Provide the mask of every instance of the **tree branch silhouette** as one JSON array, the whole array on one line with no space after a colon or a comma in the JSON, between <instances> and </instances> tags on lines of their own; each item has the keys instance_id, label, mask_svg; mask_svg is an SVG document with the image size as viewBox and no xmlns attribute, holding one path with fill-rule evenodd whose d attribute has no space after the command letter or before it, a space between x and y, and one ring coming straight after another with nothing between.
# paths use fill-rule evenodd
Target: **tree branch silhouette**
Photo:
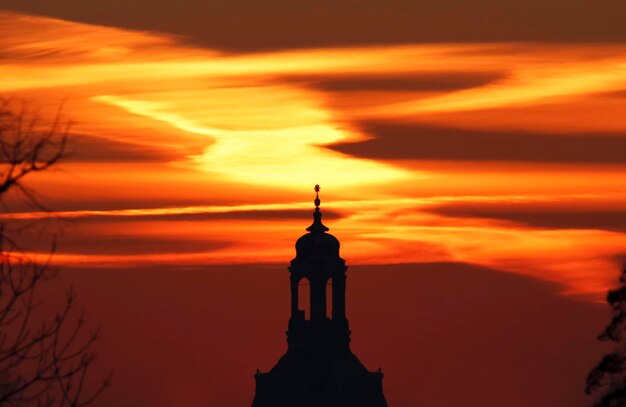
<instances>
[{"instance_id":1,"label":"tree branch silhouette","mask_svg":"<svg viewBox=\"0 0 626 407\"><path fill-rule=\"evenodd\" d=\"M612 352L604 356L588 375L585 390L587 394L599 394L600 398L593 407L613 407L626 405L626 343L624 343L624 333L626 329L626 263L619 280L621 284L620 287L609 291L606 298L612 310L612 317L610 322L598 337L600 341L611 341L617 343L617 348Z\"/></svg>"},{"instance_id":2,"label":"tree branch silhouette","mask_svg":"<svg viewBox=\"0 0 626 407\"><path fill-rule=\"evenodd\" d=\"M41 202L35 191L23 183L32 174L47 170L63 159L68 139L68 124L62 121L60 108L51 124L43 128L36 116L14 101L0 98L0 201L4 210L4 221L0 223L0 406L77 407L90 405L110 383L109 377L93 389L87 390L86 381L87 375L95 359L95 355L91 349L93 344L99 337L99 328L88 333L83 312L76 314L76 294L71 287L66 294L64 305L53 315L36 317L35 313L45 313L38 298L38 289L43 282L55 277L56 273L50 264L57 247L54 238L46 259L40 262L15 240L5 226L10 214L6 198L14 190L20 197L41 210L49 210Z\"/></svg>"}]
</instances>

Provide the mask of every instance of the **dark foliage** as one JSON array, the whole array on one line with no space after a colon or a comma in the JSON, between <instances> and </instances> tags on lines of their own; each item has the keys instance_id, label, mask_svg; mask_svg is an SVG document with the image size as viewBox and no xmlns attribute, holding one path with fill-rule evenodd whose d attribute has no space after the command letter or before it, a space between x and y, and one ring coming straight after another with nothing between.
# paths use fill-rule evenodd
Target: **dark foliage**
<instances>
[{"instance_id":1,"label":"dark foliage","mask_svg":"<svg viewBox=\"0 0 626 407\"><path fill-rule=\"evenodd\" d=\"M606 298L612 310L612 318L610 322L597 339L604 341L609 340L617 344L616 350L606 356L592 369L587 378L586 393L601 395L594 407L621 407L626 406L626 346L623 342L626 325L626 264L620 278L621 287L609 291Z\"/></svg>"}]
</instances>

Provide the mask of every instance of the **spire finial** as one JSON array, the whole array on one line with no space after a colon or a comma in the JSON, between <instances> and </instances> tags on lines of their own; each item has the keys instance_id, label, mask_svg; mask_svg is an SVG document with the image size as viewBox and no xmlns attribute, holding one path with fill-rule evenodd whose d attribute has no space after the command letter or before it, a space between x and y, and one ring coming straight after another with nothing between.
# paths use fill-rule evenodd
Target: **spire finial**
<instances>
[{"instance_id":1,"label":"spire finial","mask_svg":"<svg viewBox=\"0 0 626 407\"><path fill-rule=\"evenodd\" d=\"M314 190L316 193L316 197L314 201L315 206L314 219L313 224L306 229L308 231L314 233L322 233L329 230L326 226L323 225L321 220L322 214L319 207L321 202L319 198L319 194L320 188L319 184L315 184Z\"/></svg>"},{"instance_id":2,"label":"spire finial","mask_svg":"<svg viewBox=\"0 0 626 407\"><path fill-rule=\"evenodd\" d=\"M319 192L321 188L320 188L319 184L316 184L314 188L314 189L316 193L316 197L314 201L316 208L319 208L321 202L319 198Z\"/></svg>"}]
</instances>

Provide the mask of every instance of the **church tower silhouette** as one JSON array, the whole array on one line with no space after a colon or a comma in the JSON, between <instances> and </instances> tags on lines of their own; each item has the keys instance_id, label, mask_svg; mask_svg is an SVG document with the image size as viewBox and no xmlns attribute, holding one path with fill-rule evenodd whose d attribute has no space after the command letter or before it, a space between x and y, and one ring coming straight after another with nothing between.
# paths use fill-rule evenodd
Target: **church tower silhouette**
<instances>
[{"instance_id":1,"label":"church tower silhouette","mask_svg":"<svg viewBox=\"0 0 626 407\"><path fill-rule=\"evenodd\" d=\"M268 373L256 372L256 393L251 407L388 407L382 389L382 371L370 372L350 350L350 331L345 308L346 269L345 260L339 256L339 242L322 223L322 214L320 210L319 185L316 185L315 211L313 215L313 223L305 230L309 231L296 241L296 256L289 267L291 288L291 315L288 326L287 336L288 350ZM299 290L309 289L310 304L302 304L304 298L299 298ZM309 315L304 309L309 305Z\"/></svg>"}]
</instances>

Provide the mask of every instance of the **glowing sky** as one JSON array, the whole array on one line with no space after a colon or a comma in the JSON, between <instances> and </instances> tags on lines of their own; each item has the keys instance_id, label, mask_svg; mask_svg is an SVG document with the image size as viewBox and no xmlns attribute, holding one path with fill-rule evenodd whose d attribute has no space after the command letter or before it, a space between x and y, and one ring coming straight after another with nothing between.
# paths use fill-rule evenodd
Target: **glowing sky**
<instances>
[{"instance_id":1,"label":"glowing sky","mask_svg":"<svg viewBox=\"0 0 626 407\"><path fill-rule=\"evenodd\" d=\"M393 407L485 406L536 407L589 405L582 394L584 375L601 351L594 339L608 311L598 304L614 281L626 253L626 38L623 2L598 0L592 10L586 0L544 2L400 0L381 5L372 0L306 3L282 0L247 1L147 0L100 2L5 0L2 5L19 11L0 10L0 93L16 109L24 107L45 126L60 108L71 130L68 154L56 168L32 176L27 183L54 213L43 212L12 195L0 217L7 227L38 224L19 235L38 256L47 256L54 233L59 247L52 260L65 272L61 283L75 284L89 313L104 326L102 370L115 368L114 387L104 397L103 406L241 406L252 400L254 367L269 368L284 349L284 328L287 320L287 263L294 255L294 243L311 221L315 183L320 183L324 222L341 241L341 253L350 265L348 307L355 349L369 368L383 365L385 392Z\"/></svg>"},{"instance_id":2,"label":"glowing sky","mask_svg":"<svg viewBox=\"0 0 626 407\"><path fill-rule=\"evenodd\" d=\"M322 184L323 206L336 214L331 228L345 243L344 254L353 263L463 261L563 283L565 292L599 298L613 277L619 255L626 251L624 139L626 104L626 47L621 45L547 45L527 43L431 44L281 50L269 52L227 53L195 46L176 36L127 30L3 12L0 25L2 56L0 93L29 101L44 118L62 103L65 116L72 122L72 150L61 171L42 175L32 182L65 218L80 218L71 231L56 261L92 265L123 265L153 261L201 263L281 262L290 258L293 239L308 221L312 184ZM136 252L89 248L105 235L109 239L183 240L189 245L170 252L161 245ZM113 218L121 226L112 228L105 220ZM210 250L199 243L209 241L216 243Z\"/></svg>"}]
</instances>

